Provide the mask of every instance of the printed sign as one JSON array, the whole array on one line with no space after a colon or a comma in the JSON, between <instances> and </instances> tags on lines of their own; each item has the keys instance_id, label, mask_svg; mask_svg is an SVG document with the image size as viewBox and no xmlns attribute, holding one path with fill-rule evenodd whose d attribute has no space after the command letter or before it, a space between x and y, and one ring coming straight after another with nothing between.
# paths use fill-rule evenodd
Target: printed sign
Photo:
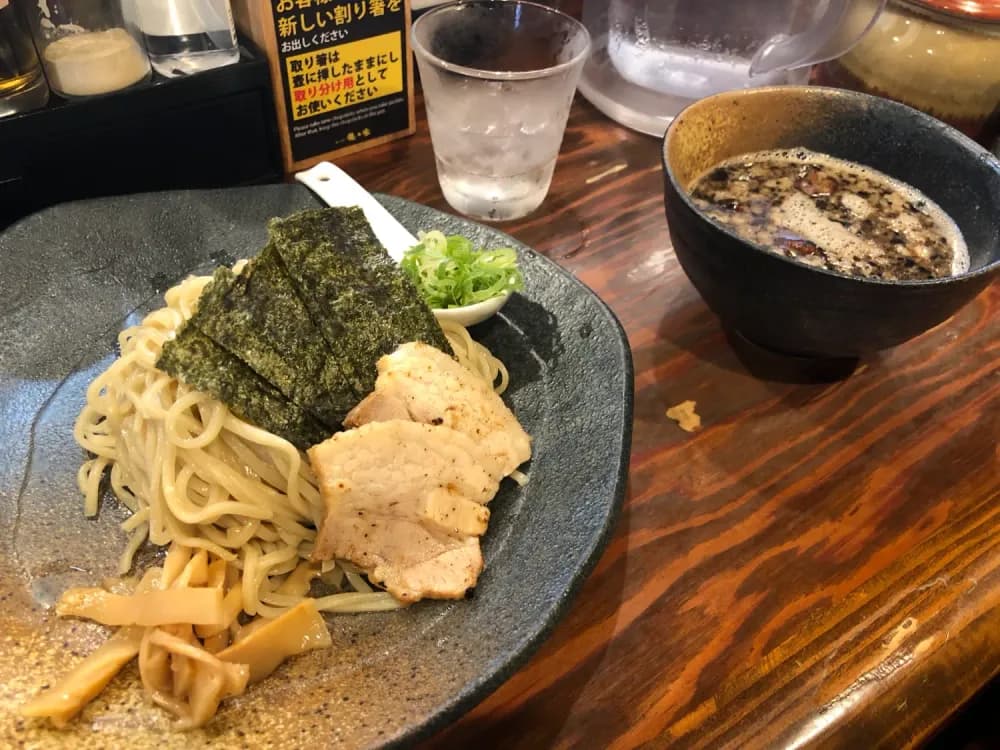
<instances>
[{"instance_id":1,"label":"printed sign","mask_svg":"<svg viewBox=\"0 0 1000 750\"><path fill-rule=\"evenodd\" d=\"M406 41L409 25L408 8L403 0L270 0L272 10L289 143L292 162L302 162L325 153L413 132L412 76Z\"/></svg>"}]
</instances>

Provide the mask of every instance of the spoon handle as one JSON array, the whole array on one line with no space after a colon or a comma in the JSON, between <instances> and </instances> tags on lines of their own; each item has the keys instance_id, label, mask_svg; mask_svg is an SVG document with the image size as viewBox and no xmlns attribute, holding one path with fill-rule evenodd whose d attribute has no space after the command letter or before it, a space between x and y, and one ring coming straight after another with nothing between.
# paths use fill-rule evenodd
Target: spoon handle
<instances>
[{"instance_id":1,"label":"spoon handle","mask_svg":"<svg viewBox=\"0 0 1000 750\"><path fill-rule=\"evenodd\" d=\"M407 249L419 243L417 239L401 224L366 190L345 172L331 163L324 161L307 170L297 173L294 178L309 188L326 204L333 207L358 206L363 210L376 236L393 259L399 263Z\"/></svg>"}]
</instances>

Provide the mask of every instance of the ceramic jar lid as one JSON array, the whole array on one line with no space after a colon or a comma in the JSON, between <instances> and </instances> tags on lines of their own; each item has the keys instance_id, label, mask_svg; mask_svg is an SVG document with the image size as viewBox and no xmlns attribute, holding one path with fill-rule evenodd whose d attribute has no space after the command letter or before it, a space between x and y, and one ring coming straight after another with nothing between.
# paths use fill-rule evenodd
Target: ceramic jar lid
<instances>
[{"instance_id":1,"label":"ceramic jar lid","mask_svg":"<svg viewBox=\"0 0 1000 750\"><path fill-rule=\"evenodd\" d=\"M913 0L918 4L926 7L953 15L960 16L974 20L978 20L990 22L1000 22L1000 0Z\"/></svg>"}]
</instances>

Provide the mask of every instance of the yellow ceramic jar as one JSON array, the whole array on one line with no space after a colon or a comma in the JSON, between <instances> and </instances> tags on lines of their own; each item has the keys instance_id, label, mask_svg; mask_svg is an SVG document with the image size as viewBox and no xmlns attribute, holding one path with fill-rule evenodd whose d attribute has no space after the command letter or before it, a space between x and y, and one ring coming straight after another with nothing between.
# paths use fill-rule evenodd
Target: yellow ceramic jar
<instances>
[{"instance_id":1,"label":"yellow ceramic jar","mask_svg":"<svg viewBox=\"0 0 1000 750\"><path fill-rule=\"evenodd\" d=\"M1000 121L1000 0L889 0L887 7L871 29L854 48L836 61L822 65L814 72L817 83L861 90L900 101L927 112L953 125L982 143L992 146Z\"/></svg>"}]
</instances>

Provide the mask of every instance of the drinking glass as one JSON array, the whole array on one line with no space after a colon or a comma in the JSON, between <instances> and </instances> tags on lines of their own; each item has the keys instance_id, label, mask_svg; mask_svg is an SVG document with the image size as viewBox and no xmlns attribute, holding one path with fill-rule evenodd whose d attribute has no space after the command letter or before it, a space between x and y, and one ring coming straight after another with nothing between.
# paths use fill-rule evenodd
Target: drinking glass
<instances>
[{"instance_id":1,"label":"drinking glass","mask_svg":"<svg viewBox=\"0 0 1000 750\"><path fill-rule=\"evenodd\" d=\"M446 200L456 210L471 217L497 221L521 218L538 208L548 192L580 71L589 50L590 38L586 28L575 19L543 5L523 1L465 0L435 7L413 23L412 38L421 78L439 181Z\"/></svg>"}]
</instances>

